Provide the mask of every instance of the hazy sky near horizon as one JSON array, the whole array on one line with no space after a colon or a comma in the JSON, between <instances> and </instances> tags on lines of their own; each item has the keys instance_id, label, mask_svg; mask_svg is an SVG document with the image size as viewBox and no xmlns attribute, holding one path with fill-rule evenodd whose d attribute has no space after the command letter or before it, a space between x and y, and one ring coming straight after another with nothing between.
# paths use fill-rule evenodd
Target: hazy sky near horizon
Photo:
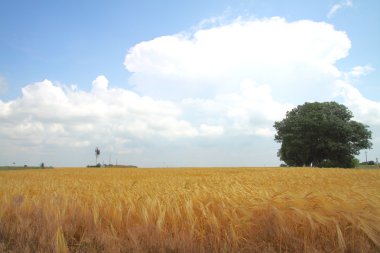
<instances>
[{"instance_id":1,"label":"hazy sky near horizon","mask_svg":"<svg viewBox=\"0 0 380 253\"><path fill-rule=\"evenodd\" d=\"M380 2L376 0L339 0L283 1L269 0L151 1L96 1L0 0L0 165L27 165L79 166L95 163L95 146L102 152L98 161L143 166L270 166L281 164L276 154L280 144L274 142L273 122L284 118L286 111L306 102L336 101L345 105L354 113L355 119L369 126L373 134L373 149L367 151L369 161L380 157ZM359 159L365 160L363 151Z\"/></svg>"}]
</instances>

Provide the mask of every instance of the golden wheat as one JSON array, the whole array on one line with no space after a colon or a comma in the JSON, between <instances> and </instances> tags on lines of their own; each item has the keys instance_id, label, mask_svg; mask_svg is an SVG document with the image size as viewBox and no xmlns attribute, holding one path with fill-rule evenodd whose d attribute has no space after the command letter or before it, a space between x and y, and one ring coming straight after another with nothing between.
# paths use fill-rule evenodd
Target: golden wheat
<instances>
[{"instance_id":1,"label":"golden wheat","mask_svg":"<svg viewBox=\"0 0 380 253\"><path fill-rule=\"evenodd\" d=\"M225 168L131 169L93 169L73 168L69 169L0 171L0 252L380 252L380 171L372 170L318 169L290 168Z\"/></svg>"}]
</instances>

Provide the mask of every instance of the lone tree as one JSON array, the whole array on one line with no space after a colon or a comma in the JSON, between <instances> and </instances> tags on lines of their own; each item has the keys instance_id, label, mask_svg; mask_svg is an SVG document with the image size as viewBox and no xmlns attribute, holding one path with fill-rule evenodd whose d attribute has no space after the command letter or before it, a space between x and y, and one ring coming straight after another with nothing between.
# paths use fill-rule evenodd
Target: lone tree
<instances>
[{"instance_id":1,"label":"lone tree","mask_svg":"<svg viewBox=\"0 0 380 253\"><path fill-rule=\"evenodd\" d=\"M292 110L287 112L286 117L281 121L275 122L274 126L277 132L274 139L282 145L278 152L280 159L290 166L338 167L354 167L354 155L358 155L360 150L371 148L371 132L366 125L352 120L353 114L348 108L335 102L325 102L323 103L316 102L312 103L307 103L298 106Z\"/></svg>"}]
</instances>

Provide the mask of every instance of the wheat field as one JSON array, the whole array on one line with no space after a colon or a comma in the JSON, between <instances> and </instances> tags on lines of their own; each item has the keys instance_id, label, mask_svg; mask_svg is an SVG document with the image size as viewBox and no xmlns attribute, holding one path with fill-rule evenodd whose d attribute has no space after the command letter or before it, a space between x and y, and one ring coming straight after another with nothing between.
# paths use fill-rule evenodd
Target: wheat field
<instances>
[{"instance_id":1,"label":"wheat field","mask_svg":"<svg viewBox=\"0 0 380 253\"><path fill-rule=\"evenodd\" d=\"M317 169L303 168L225 168L109 169L64 168L56 169L13 171L0 171L0 252L367 252L380 252L380 170Z\"/></svg>"}]
</instances>

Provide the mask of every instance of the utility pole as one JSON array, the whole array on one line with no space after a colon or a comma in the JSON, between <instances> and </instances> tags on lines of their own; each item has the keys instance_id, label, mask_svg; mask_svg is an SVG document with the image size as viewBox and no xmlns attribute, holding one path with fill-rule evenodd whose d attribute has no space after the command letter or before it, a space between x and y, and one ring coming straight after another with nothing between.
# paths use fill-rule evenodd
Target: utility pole
<instances>
[{"instance_id":1,"label":"utility pole","mask_svg":"<svg viewBox=\"0 0 380 253\"><path fill-rule=\"evenodd\" d=\"M367 151L365 151L366 163L367 164L368 163L367 158Z\"/></svg>"}]
</instances>

